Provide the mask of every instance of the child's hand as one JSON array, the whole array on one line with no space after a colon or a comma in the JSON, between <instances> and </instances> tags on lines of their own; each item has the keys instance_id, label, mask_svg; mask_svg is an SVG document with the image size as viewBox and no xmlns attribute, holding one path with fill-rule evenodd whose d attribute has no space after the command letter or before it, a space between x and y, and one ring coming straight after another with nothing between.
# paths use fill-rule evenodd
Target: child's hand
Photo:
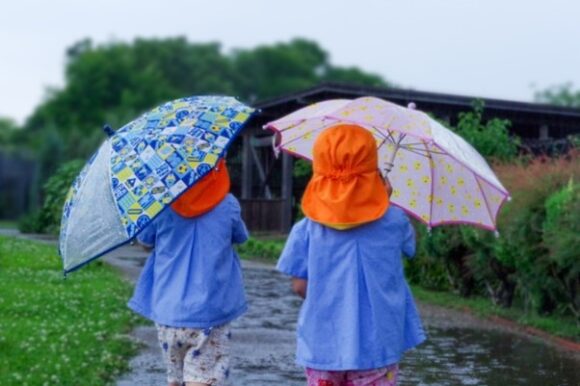
<instances>
[{"instance_id":1,"label":"child's hand","mask_svg":"<svg viewBox=\"0 0 580 386\"><path fill-rule=\"evenodd\" d=\"M145 252L150 252L155 248L151 246L150 246L137 242L136 244L142 248Z\"/></svg>"},{"instance_id":2,"label":"child's hand","mask_svg":"<svg viewBox=\"0 0 580 386\"><path fill-rule=\"evenodd\" d=\"M293 277L292 280L292 289L294 293L295 293L304 299L306 298L307 290L307 280Z\"/></svg>"}]
</instances>

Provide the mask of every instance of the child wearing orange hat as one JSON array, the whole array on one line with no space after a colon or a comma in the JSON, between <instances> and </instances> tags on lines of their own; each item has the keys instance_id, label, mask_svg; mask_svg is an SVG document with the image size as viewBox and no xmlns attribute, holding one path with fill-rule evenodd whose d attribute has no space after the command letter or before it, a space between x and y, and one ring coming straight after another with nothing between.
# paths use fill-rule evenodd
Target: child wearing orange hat
<instances>
[{"instance_id":1,"label":"child wearing orange hat","mask_svg":"<svg viewBox=\"0 0 580 386\"><path fill-rule=\"evenodd\" d=\"M277 265L280 271L292 277L294 291L305 297L297 327L297 363L305 367L309 386L392 386L397 384L398 364L405 351L418 345L426 339L417 310L403 272L402 255L412 257L415 252L415 234L408 218L402 210L390 204L387 188L379 170L375 139L369 131L355 125L338 125L325 130L317 139L314 146L313 175L302 198L302 207L306 218L294 225Z\"/></svg>"},{"instance_id":2,"label":"child wearing orange hat","mask_svg":"<svg viewBox=\"0 0 580 386\"><path fill-rule=\"evenodd\" d=\"M159 339L167 369L168 382L170 386L196 386L220 384L229 375L229 362L230 338L229 323L247 310L240 262L232 244L247 241L248 234L241 216L240 205L234 196L229 194L230 182L225 162L221 160L217 167L187 191L166 210L148 225L138 237L139 242L152 250L142 272L129 305L131 309L156 323Z\"/></svg>"}]
</instances>

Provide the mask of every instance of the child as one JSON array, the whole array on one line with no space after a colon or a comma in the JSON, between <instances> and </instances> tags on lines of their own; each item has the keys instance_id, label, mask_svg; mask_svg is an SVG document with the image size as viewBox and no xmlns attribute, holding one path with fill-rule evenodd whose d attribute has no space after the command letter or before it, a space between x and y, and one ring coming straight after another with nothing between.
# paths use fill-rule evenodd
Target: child
<instances>
[{"instance_id":1,"label":"child","mask_svg":"<svg viewBox=\"0 0 580 386\"><path fill-rule=\"evenodd\" d=\"M302 199L302 207L306 218L294 225L277 266L280 271L293 277L293 290L305 299L300 314L297 329L297 363L305 367L309 386L392 386L397 384L398 364L404 352L425 340L425 335L409 288L404 277L401 255L413 256L415 252L414 230L403 210L390 205L386 186L378 168L376 141L366 129L351 125L338 125L325 130L316 141L314 147L313 174Z\"/></svg>"},{"instance_id":2,"label":"child","mask_svg":"<svg viewBox=\"0 0 580 386\"><path fill-rule=\"evenodd\" d=\"M212 172L188 190L146 228L138 237L138 241L145 246L153 249L144 267L132 298L128 304L131 309L156 323L160 343L167 368L169 386L181 386L183 381L188 386L217 385L227 378L229 371L230 330L229 323L244 313L247 309L239 259L231 243L243 243L249 237L245 225L241 218L239 202L229 193L230 181L223 159Z\"/></svg>"}]
</instances>

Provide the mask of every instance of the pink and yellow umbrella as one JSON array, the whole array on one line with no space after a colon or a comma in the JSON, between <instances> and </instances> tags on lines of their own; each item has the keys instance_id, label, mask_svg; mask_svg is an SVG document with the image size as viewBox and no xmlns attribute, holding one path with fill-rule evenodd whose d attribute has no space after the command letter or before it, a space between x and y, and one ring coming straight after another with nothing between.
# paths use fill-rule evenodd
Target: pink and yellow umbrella
<instances>
[{"instance_id":1,"label":"pink and yellow umbrella","mask_svg":"<svg viewBox=\"0 0 580 386\"><path fill-rule=\"evenodd\" d=\"M356 124L367 129L375 136L379 153L379 168L387 174L393 187L393 193L391 201L430 227L446 224L471 224L485 229L496 230L496 218L503 203L509 198L509 194L482 156L466 141L427 115L411 106L407 108L373 97L364 97L353 100L341 99L324 101L308 106L263 126L275 132L275 151L282 151L311 160L314 140L324 129L342 123Z\"/></svg>"}]
</instances>

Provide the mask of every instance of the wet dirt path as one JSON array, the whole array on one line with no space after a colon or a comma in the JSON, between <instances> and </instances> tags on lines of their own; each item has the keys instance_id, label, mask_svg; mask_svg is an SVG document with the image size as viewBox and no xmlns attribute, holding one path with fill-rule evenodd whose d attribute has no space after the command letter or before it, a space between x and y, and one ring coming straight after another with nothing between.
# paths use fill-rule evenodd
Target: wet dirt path
<instances>
[{"instance_id":1,"label":"wet dirt path","mask_svg":"<svg viewBox=\"0 0 580 386\"><path fill-rule=\"evenodd\" d=\"M407 354L401 365L402 373L400 385L443 386L472 385L504 386L507 380L511 386L519 385L536 386L576 386L580 384L580 377L577 370L580 366L580 355L558 350L537 339L461 312L420 303L419 308L430 339L418 349ZM230 385L235 386L304 385L303 371L294 364L295 337L294 333L301 300L291 293L288 280L274 270L272 266L260 263L243 261L249 312L233 323L233 349ZM117 386L165 385L164 369L156 339L154 326L143 326L134 331L136 338L144 342L144 349L131 362L131 371L118 380ZM105 259L110 263L118 267L133 281L137 278L145 254L131 247L125 247Z\"/></svg>"}]
</instances>

